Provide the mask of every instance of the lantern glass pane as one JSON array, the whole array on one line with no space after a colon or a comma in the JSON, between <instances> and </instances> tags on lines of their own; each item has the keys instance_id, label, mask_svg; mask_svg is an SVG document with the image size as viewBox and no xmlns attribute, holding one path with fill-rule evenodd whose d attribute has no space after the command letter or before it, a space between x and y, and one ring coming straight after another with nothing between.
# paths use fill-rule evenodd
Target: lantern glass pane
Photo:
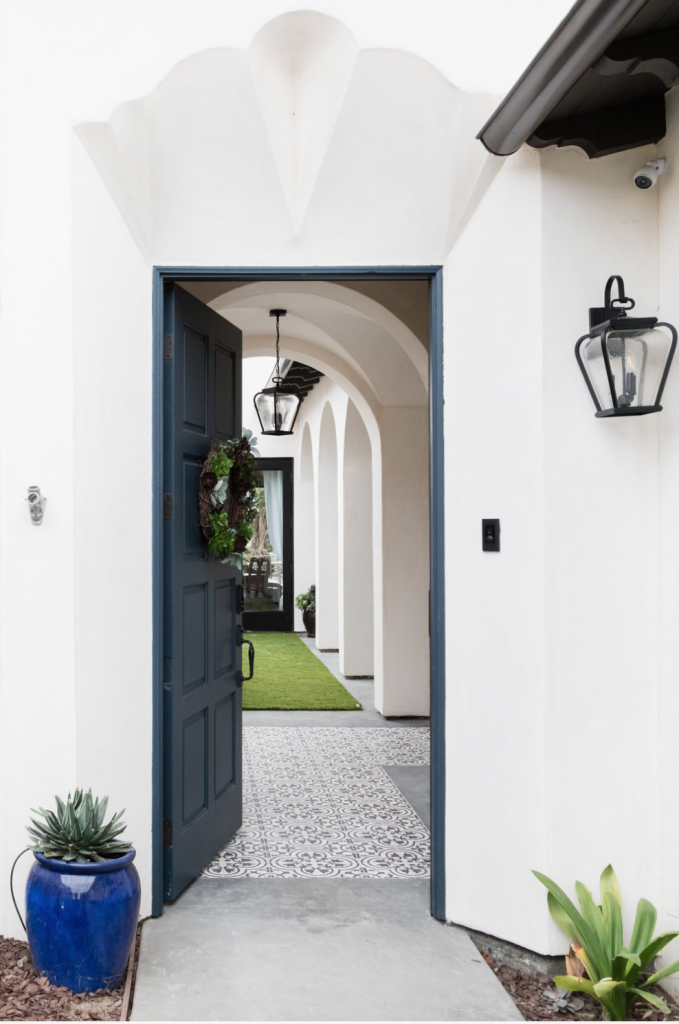
<instances>
[{"instance_id":1,"label":"lantern glass pane","mask_svg":"<svg viewBox=\"0 0 679 1024\"><path fill-rule=\"evenodd\" d=\"M272 388L256 394L254 401L263 433L275 434L292 432L295 419L300 403L300 399L298 395Z\"/></svg>"},{"instance_id":2,"label":"lantern glass pane","mask_svg":"<svg viewBox=\"0 0 679 1024\"><path fill-rule=\"evenodd\" d=\"M299 396L292 394L281 393L279 392L276 397L276 420L278 430L285 432L292 431L296 415L300 402Z\"/></svg>"},{"instance_id":3,"label":"lantern glass pane","mask_svg":"<svg viewBox=\"0 0 679 1024\"><path fill-rule=\"evenodd\" d=\"M651 407L657 404L657 397L665 367L670 353L672 337L664 328L657 327L647 330L632 330L614 329L606 332L605 339L618 407L622 408ZM583 344L582 355L585 368L603 409L614 408L603 356L601 335L597 335Z\"/></svg>"},{"instance_id":4,"label":"lantern glass pane","mask_svg":"<svg viewBox=\"0 0 679 1024\"><path fill-rule=\"evenodd\" d=\"M275 406L273 393L269 393L259 392L254 399L255 406L263 433L274 432L274 410Z\"/></svg>"}]
</instances>

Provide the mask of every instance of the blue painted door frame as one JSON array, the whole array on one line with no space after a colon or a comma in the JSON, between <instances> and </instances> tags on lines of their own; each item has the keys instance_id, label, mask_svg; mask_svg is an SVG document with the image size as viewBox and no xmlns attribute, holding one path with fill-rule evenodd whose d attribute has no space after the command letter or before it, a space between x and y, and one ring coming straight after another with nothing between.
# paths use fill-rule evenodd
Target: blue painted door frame
<instances>
[{"instance_id":1,"label":"blue painted door frame","mask_svg":"<svg viewBox=\"0 0 679 1024\"><path fill-rule=\"evenodd\" d=\"M430 299L429 398L430 420L430 676L431 698L431 914L441 920L445 919L445 572L443 425L443 355L442 270L441 266L266 268L156 266L153 272L153 730L153 808L152 915L161 916L163 908L162 810L163 806L163 738L162 719L163 697L162 655L163 647L163 583L162 546L163 524L162 489L163 448L163 298L165 282L202 280L247 282L267 280L287 281L406 280L428 280Z\"/></svg>"}]
</instances>

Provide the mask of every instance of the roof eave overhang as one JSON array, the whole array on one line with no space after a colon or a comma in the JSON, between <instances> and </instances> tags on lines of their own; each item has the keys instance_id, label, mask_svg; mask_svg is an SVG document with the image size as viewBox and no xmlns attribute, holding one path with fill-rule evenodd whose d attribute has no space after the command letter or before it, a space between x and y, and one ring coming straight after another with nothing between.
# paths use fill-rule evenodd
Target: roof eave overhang
<instances>
[{"instance_id":1,"label":"roof eave overhang","mask_svg":"<svg viewBox=\"0 0 679 1024\"><path fill-rule=\"evenodd\" d=\"M627 124L626 139L604 139L601 147L587 138L587 133L598 128L596 112L569 118L566 126L557 121L548 122L549 115L586 72L601 59L620 33L646 4L648 0L579 0L573 7L481 130L477 137L491 153L500 156L512 155L526 142L538 147L555 144L579 144L593 157L656 141L664 135L664 96L650 98L641 112L642 119L652 119L643 129L644 141L636 141L636 132L628 126L635 111L621 111L619 120Z\"/></svg>"}]
</instances>

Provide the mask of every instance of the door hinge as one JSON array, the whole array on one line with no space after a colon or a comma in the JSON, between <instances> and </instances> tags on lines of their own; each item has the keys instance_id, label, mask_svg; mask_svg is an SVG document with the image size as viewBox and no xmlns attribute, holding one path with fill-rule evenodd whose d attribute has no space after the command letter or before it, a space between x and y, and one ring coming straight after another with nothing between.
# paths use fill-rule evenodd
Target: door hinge
<instances>
[{"instance_id":1,"label":"door hinge","mask_svg":"<svg viewBox=\"0 0 679 1024\"><path fill-rule=\"evenodd\" d=\"M172 520L173 516L173 497L172 493L165 493L163 497L163 520Z\"/></svg>"},{"instance_id":2,"label":"door hinge","mask_svg":"<svg viewBox=\"0 0 679 1024\"><path fill-rule=\"evenodd\" d=\"M163 356L164 360L173 360L173 334L164 334L163 339Z\"/></svg>"},{"instance_id":3,"label":"door hinge","mask_svg":"<svg viewBox=\"0 0 679 1024\"><path fill-rule=\"evenodd\" d=\"M169 819L164 819L163 824L163 846L172 846L172 821Z\"/></svg>"}]
</instances>

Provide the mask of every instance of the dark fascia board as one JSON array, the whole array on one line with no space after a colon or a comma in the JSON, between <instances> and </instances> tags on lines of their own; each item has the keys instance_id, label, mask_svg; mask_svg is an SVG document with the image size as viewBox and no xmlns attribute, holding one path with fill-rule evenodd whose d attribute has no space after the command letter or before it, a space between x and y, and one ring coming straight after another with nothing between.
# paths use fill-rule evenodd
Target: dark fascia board
<instances>
[{"instance_id":1,"label":"dark fascia board","mask_svg":"<svg viewBox=\"0 0 679 1024\"><path fill-rule=\"evenodd\" d=\"M646 145L655 144L666 135L665 95L661 94L648 97L636 102L573 116L561 120L545 121L527 141L533 148L544 148L555 145L561 147L575 145L583 149L591 159Z\"/></svg>"},{"instance_id":2,"label":"dark fascia board","mask_svg":"<svg viewBox=\"0 0 679 1024\"><path fill-rule=\"evenodd\" d=\"M485 125L477 136L491 153L501 156L513 155L527 141L583 74L600 58L622 30L645 4L648 0L578 0Z\"/></svg>"}]
</instances>

